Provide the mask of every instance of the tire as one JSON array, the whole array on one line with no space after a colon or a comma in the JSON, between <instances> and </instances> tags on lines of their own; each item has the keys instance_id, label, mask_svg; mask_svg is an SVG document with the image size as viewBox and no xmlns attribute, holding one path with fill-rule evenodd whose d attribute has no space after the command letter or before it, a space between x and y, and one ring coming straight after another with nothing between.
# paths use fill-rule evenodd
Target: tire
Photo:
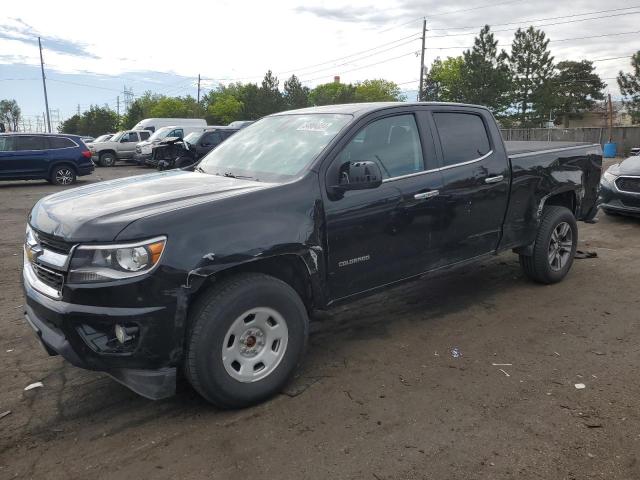
<instances>
[{"instance_id":1,"label":"tire","mask_svg":"<svg viewBox=\"0 0 640 480\"><path fill-rule=\"evenodd\" d=\"M74 168L68 165L60 165L54 167L48 180L51 183L55 185L70 185L76 183L76 173Z\"/></svg>"},{"instance_id":2,"label":"tire","mask_svg":"<svg viewBox=\"0 0 640 480\"><path fill-rule=\"evenodd\" d=\"M577 223L574 216L570 210L564 207L554 206L549 206L544 208L541 222L537 233L532 256L520 255L520 264L525 274L534 281L545 284L550 284L559 282L566 276L572 265L577 247L578 237Z\"/></svg>"},{"instance_id":3,"label":"tire","mask_svg":"<svg viewBox=\"0 0 640 480\"><path fill-rule=\"evenodd\" d=\"M108 152L100 154L99 159L99 165L105 167L113 167L115 164L117 160L116 155L110 152Z\"/></svg>"},{"instance_id":4,"label":"tire","mask_svg":"<svg viewBox=\"0 0 640 480\"><path fill-rule=\"evenodd\" d=\"M306 308L296 291L287 284L278 279L264 274L246 273L228 278L215 285L196 302L190 315L190 327L187 335L184 367L187 378L191 384L206 400L221 408L242 408L259 403L279 393L294 373L304 354L308 336L309 322Z\"/></svg>"}]
</instances>

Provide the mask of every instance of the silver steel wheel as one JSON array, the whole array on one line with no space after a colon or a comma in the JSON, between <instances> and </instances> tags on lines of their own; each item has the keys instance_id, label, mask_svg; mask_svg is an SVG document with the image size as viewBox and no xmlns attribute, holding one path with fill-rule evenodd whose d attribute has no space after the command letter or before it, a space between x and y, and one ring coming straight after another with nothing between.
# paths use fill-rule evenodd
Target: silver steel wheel
<instances>
[{"instance_id":1,"label":"silver steel wheel","mask_svg":"<svg viewBox=\"0 0 640 480\"><path fill-rule=\"evenodd\" d=\"M57 170L55 176L55 180L57 184L63 185L67 185L73 183L74 175L70 169L66 168L62 168Z\"/></svg>"},{"instance_id":2,"label":"silver steel wheel","mask_svg":"<svg viewBox=\"0 0 640 480\"><path fill-rule=\"evenodd\" d=\"M560 271L566 266L570 259L572 253L573 241L573 232L570 225L566 222L561 222L556 226L551 235L548 253L548 259L551 269L555 271Z\"/></svg>"},{"instance_id":3,"label":"silver steel wheel","mask_svg":"<svg viewBox=\"0 0 640 480\"><path fill-rule=\"evenodd\" d=\"M254 382L265 378L277 368L284 356L288 341L288 330L286 321L277 311L266 307L257 307L247 311L235 319L225 336L222 348L222 360L226 371L234 379L244 383Z\"/></svg>"}]
</instances>

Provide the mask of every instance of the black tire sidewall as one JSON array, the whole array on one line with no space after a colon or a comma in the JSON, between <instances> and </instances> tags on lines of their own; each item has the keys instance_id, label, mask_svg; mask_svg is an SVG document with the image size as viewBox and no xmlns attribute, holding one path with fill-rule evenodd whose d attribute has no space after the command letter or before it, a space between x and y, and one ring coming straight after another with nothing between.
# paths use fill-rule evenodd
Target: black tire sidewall
<instances>
[{"instance_id":1,"label":"black tire sidewall","mask_svg":"<svg viewBox=\"0 0 640 480\"><path fill-rule=\"evenodd\" d=\"M304 305L293 289L277 279L263 276L250 284L243 284L236 288L226 291L223 297L216 298L202 309L195 321L204 323L198 331L197 338L190 338L190 348L197 377L197 389L207 398L225 406L242 407L257 403L278 393L294 372L305 350L308 331L308 321ZM287 347L284 356L274 371L263 379L250 383L243 383L231 377L227 372L222 362L222 347L228 330L233 322L249 309L260 306L272 308L281 314L287 323L288 333Z\"/></svg>"},{"instance_id":2,"label":"black tire sidewall","mask_svg":"<svg viewBox=\"0 0 640 480\"><path fill-rule=\"evenodd\" d=\"M105 154L100 155L99 162L103 167L111 167L114 165L116 160L114 155L110 153L103 153ZM106 161L105 158L111 158L111 161L109 162Z\"/></svg>"},{"instance_id":3,"label":"black tire sidewall","mask_svg":"<svg viewBox=\"0 0 640 480\"><path fill-rule=\"evenodd\" d=\"M569 209L562 207L554 207L547 213L548 217L543 220L543 225L540 231L536 242L535 253L537 266L545 281L549 283L556 283L563 279L568 273L572 266L578 242L578 232L577 223L573 214ZM548 259L548 253L551 236L554 230L559 224L565 222L570 226L572 233L572 249L567 263L562 269L557 271L552 269Z\"/></svg>"},{"instance_id":4,"label":"black tire sidewall","mask_svg":"<svg viewBox=\"0 0 640 480\"><path fill-rule=\"evenodd\" d=\"M76 181L76 174L73 168L69 166L65 165L59 165L54 167L51 174L50 181L53 184L61 186L70 185L75 183ZM58 182L57 179L57 174L60 170L64 170L62 169L67 169L71 171L73 176L72 179L71 183L67 184L63 184Z\"/></svg>"}]
</instances>

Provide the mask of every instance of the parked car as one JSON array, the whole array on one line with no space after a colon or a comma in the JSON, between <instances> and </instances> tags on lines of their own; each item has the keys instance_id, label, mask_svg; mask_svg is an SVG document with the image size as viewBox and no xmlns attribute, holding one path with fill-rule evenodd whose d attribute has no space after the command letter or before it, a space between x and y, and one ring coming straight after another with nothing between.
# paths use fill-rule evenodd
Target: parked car
<instances>
[{"instance_id":1,"label":"parked car","mask_svg":"<svg viewBox=\"0 0 640 480\"><path fill-rule=\"evenodd\" d=\"M137 144L135 149L134 160L140 165L146 164L148 160L151 160L153 146L158 144L167 138L173 138L182 139L186 135L193 133L201 133L205 127L197 126L183 126L173 125L157 129L148 139Z\"/></svg>"},{"instance_id":2,"label":"parked car","mask_svg":"<svg viewBox=\"0 0 640 480\"><path fill-rule=\"evenodd\" d=\"M159 163L163 161L162 170L176 167L181 168L193 164L205 155L239 130L239 128L234 128L226 126L217 126L215 127L208 127L204 132L192 132L183 139L175 137L169 137L164 140L153 147L151 157L144 162L151 167L160 167Z\"/></svg>"},{"instance_id":3,"label":"parked car","mask_svg":"<svg viewBox=\"0 0 640 480\"><path fill-rule=\"evenodd\" d=\"M103 142L110 140L113 136L115 134L111 133L107 133L109 134L104 134L96 138L92 143L96 143Z\"/></svg>"},{"instance_id":4,"label":"parked car","mask_svg":"<svg viewBox=\"0 0 640 480\"><path fill-rule=\"evenodd\" d=\"M95 141L95 138L93 137L88 136L85 136L81 137L82 141L86 144L87 144L91 143Z\"/></svg>"},{"instance_id":5,"label":"parked car","mask_svg":"<svg viewBox=\"0 0 640 480\"><path fill-rule=\"evenodd\" d=\"M309 331L309 312L325 309L406 281L514 249L527 276L546 285L563 280L571 268L578 239L577 220L591 220L595 214L602 155L601 145L536 142L504 144L497 125L488 108L455 104L398 102L325 106L274 114L232 136L200 161L194 171L174 170L117 180L43 198L33 208L28 218L23 275L27 318L51 355L58 353L78 367L105 371L141 395L155 399L173 395L179 369L203 397L220 407L244 407L265 400L281 390L302 359Z\"/></svg>"},{"instance_id":6,"label":"parked car","mask_svg":"<svg viewBox=\"0 0 640 480\"><path fill-rule=\"evenodd\" d=\"M200 127L205 128L207 125L205 119L183 118L148 118L140 121L132 128L135 130L147 130L154 132L160 128L170 126L179 125L185 127Z\"/></svg>"},{"instance_id":7,"label":"parked car","mask_svg":"<svg viewBox=\"0 0 640 480\"><path fill-rule=\"evenodd\" d=\"M56 185L67 185L75 183L77 177L92 174L94 167L90 153L80 136L63 134L32 134L6 133L0 135L0 180L19 180L44 179Z\"/></svg>"},{"instance_id":8,"label":"parked car","mask_svg":"<svg viewBox=\"0 0 640 480\"><path fill-rule=\"evenodd\" d=\"M638 216L640 213L640 156L632 156L619 163L612 165L602 176L600 187L600 193L598 202L600 207L606 214L613 215L617 214Z\"/></svg>"},{"instance_id":9,"label":"parked car","mask_svg":"<svg viewBox=\"0 0 640 480\"><path fill-rule=\"evenodd\" d=\"M95 142L89 145L93 160L97 164L104 167L110 167L115 165L118 160L133 159L136 145L143 140L147 140L150 136L152 132L145 130L128 130L117 133L107 141L99 142Z\"/></svg>"},{"instance_id":10,"label":"parked car","mask_svg":"<svg viewBox=\"0 0 640 480\"><path fill-rule=\"evenodd\" d=\"M246 121L236 121L232 122L227 126L230 128L241 129L246 127L256 122L254 121L244 120Z\"/></svg>"}]
</instances>

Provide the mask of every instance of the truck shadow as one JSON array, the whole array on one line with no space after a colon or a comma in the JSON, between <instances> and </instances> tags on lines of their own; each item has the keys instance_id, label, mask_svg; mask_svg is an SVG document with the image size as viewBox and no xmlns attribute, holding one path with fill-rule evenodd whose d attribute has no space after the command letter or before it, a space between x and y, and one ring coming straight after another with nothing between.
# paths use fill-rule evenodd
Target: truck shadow
<instances>
[{"instance_id":1,"label":"truck shadow","mask_svg":"<svg viewBox=\"0 0 640 480\"><path fill-rule=\"evenodd\" d=\"M381 293L317 315L313 318L307 357L299 373L285 392L294 391L288 396L296 396L314 383L318 369L340 357L342 350L347 349L352 341L366 342L376 338L390 337L390 328L395 321L405 321L425 323L437 321L440 315L461 311L472 305L484 304L489 309L491 297L521 276L516 258L505 255L477 265L404 284ZM102 374L82 371L66 365L49 376L60 379L56 382L55 403L39 405L35 403L29 407L41 417L36 423L29 422L22 434L38 437L49 442L66 430L81 431L90 436L101 437L113 435L154 422L161 422L166 426L175 425L177 429L181 421L196 417L200 420L226 423L269 407L269 403L243 411L220 411L208 404L183 381L176 396L166 400L153 402L139 396ZM284 396L274 401L289 401ZM44 382L52 384L51 377Z\"/></svg>"}]
</instances>

